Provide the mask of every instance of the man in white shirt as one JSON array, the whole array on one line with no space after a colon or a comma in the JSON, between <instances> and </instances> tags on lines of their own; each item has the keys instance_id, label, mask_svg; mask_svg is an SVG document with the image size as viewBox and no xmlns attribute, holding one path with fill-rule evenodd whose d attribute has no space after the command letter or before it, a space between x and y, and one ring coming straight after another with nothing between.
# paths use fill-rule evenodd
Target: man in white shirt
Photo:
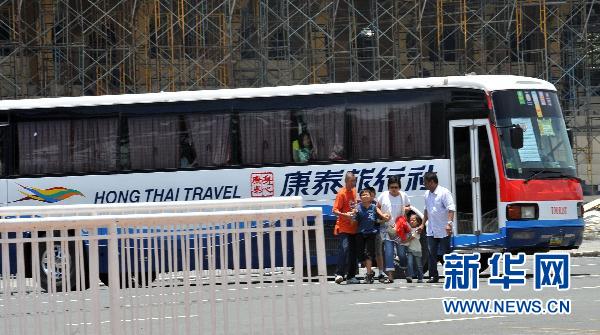
<instances>
[{"instance_id":1,"label":"man in white shirt","mask_svg":"<svg viewBox=\"0 0 600 335\"><path fill-rule=\"evenodd\" d=\"M436 172L427 172L424 176L424 185L427 190L425 193L425 207L423 224L426 225L426 231L429 254L429 270L430 278L427 283L437 283L439 279L437 264L438 249L440 248L443 254L447 253L449 248L453 221L456 208L451 192L447 189L439 185Z\"/></svg>"}]
</instances>

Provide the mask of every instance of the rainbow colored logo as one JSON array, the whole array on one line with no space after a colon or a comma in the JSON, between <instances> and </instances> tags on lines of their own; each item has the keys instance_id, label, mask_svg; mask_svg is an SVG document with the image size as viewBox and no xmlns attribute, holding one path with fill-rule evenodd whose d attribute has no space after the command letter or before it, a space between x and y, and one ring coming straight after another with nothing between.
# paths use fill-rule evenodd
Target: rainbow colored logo
<instances>
[{"instance_id":1,"label":"rainbow colored logo","mask_svg":"<svg viewBox=\"0 0 600 335\"><path fill-rule=\"evenodd\" d=\"M18 184L21 187L29 192L25 192L19 189L19 192L25 196L12 202L18 202L28 200L33 200L48 203L56 203L76 195L85 196L77 190L65 188L66 187L54 187L46 189L40 189L32 187L28 187Z\"/></svg>"}]
</instances>

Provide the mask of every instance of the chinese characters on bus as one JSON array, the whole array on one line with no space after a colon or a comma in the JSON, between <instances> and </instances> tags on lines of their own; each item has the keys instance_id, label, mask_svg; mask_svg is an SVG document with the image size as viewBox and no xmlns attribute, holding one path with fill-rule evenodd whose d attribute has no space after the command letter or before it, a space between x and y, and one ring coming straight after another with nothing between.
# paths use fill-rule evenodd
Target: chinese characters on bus
<instances>
[{"instance_id":1,"label":"chinese characters on bus","mask_svg":"<svg viewBox=\"0 0 600 335\"><path fill-rule=\"evenodd\" d=\"M251 174L251 197L270 197L274 196L274 177L272 172L259 172Z\"/></svg>"},{"instance_id":2,"label":"chinese characters on bus","mask_svg":"<svg viewBox=\"0 0 600 335\"><path fill-rule=\"evenodd\" d=\"M321 195L336 194L337 190L343 186L343 180L346 170L342 169L329 169L325 171L297 171L285 174L285 181L280 196ZM385 187L385 183L388 177L394 175L399 176L404 187L404 191L416 191L425 190L423 183L423 175L427 172L434 171L434 164L427 164L409 168L405 166L389 168L385 167L358 169L354 169L350 170L357 176L357 188L360 189L370 186L375 188L378 192L382 192Z\"/></svg>"}]
</instances>

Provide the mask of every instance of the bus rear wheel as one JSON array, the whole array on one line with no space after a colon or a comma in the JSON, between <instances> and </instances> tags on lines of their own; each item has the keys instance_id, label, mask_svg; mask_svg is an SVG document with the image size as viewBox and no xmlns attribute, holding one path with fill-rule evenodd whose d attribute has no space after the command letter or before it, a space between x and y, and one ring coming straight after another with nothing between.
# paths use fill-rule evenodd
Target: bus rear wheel
<instances>
[{"instance_id":1,"label":"bus rear wheel","mask_svg":"<svg viewBox=\"0 0 600 335\"><path fill-rule=\"evenodd\" d=\"M74 253L74 248L69 242L69 247L65 249L60 242L55 242L49 251L46 243L40 243L39 248L40 282L41 288L48 292L51 287L56 292L72 290L76 290L76 269Z\"/></svg>"}]
</instances>

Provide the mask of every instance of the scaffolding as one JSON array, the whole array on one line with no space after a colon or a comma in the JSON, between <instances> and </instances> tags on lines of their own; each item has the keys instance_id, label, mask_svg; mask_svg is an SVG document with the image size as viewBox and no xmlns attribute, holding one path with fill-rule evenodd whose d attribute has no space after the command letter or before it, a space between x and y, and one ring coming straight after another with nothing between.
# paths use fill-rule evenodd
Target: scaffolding
<instances>
[{"instance_id":1,"label":"scaffolding","mask_svg":"<svg viewBox=\"0 0 600 335\"><path fill-rule=\"evenodd\" d=\"M600 2L591 1L507 0L488 1L458 0L217 0L0 0L0 98L94 95L242 87L251 87L389 79L466 74L516 74L546 79L557 86L565 112L567 125L574 129L576 157L580 176L590 184L600 185Z\"/></svg>"}]
</instances>

